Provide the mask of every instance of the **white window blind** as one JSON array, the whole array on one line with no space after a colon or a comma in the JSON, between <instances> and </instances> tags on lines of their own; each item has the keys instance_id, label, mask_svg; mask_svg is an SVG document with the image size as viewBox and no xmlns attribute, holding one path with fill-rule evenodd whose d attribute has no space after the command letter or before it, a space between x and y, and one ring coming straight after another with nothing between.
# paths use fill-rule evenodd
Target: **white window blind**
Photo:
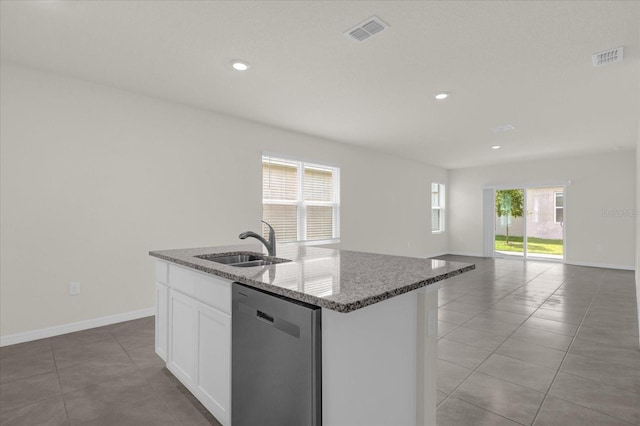
<instances>
[{"instance_id":1,"label":"white window blind","mask_svg":"<svg viewBox=\"0 0 640 426\"><path fill-rule=\"evenodd\" d=\"M330 241L339 239L339 168L267 156L263 156L262 162L263 168L263 219L272 225L280 242L303 241ZM268 236L268 228L264 224L263 229L263 235Z\"/></svg>"},{"instance_id":2,"label":"white window blind","mask_svg":"<svg viewBox=\"0 0 640 426\"><path fill-rule=\"evenodd\" d=\"M432 225L432 232L435 233L440 232L444 232L445 204L445 185L436 183L431 183L431 189Z\"/></svg>"}]
</instances>

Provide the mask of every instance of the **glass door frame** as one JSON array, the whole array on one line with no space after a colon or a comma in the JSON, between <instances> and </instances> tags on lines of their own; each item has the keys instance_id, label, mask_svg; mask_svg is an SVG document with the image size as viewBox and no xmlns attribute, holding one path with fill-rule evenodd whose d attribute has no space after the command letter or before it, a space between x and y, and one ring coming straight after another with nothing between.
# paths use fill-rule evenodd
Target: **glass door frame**
<instances>
[{"instance_id":1,"label":"glass door frame","mask_svg":"<svg viewBox=\"0 0 640 426\"><path fill-rule=\"evenodd\" d=\"M483 187L482 206L483 217L482 221L483 229L483 256L495 258L515 259L545 261L566 263L567 241L566 237L567 233L566 219L567 199L567 188L570 182L550 182L552 183L517 185L495 185ZM528 210L527 199L527 190L541 188L559 188L563 188L563 254L562 259L543 258L537 257L530 258L528 254L527 245L528 236L526 214ZM498 255L495 250L495 198L497 190L505 190L507 189L520 189L524 191L523 202L523 209L525 213L525 217L523 223L524 228L523 233L523 252L522 256L508 255Z\"/></svg>"}]
</instances>

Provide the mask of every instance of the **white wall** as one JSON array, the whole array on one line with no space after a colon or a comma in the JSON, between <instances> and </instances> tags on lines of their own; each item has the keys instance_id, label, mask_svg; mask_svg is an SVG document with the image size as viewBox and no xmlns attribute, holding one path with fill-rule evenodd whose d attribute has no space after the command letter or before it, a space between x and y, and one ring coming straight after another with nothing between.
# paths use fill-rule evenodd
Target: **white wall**
<instances>
[{"instance_id":1,"label":"white wall","mask_svg":"<svg viewBox=\"0 0 640 426\"><path fill-rule=\"evenodd\" d=\"M1 235L0 332L1 336L152 307L154 302L152 262L146 253L151 250L239 243L237 234L248 229L259 230L261 214L261 155L263 150L341 166L341 248L404 255L425 256L447 252L447 235L430 234L430 181L447 182L447 171L374 152L73 79L6 64L1 68ZM69 281L81 282L83 294L71 297L67 293Z\"/></svg>"},{"instance_id":2,"label":"white wall","mask_svg":"<svg viewBox=\"0 0 640 426\"><path fill-rule=\"evenodd\" d=\"M637 311L639 327L640 327L640 213L636 218L636 257L635 268L636 290ZM639 128L638 139L636 153L636 213L640 212L640 126ZM640 343L640 335L639 337L639 345Z\"/></svg>"},{"instance_id":3,"label":"white wall","mask_svg":"<svg viewBox=\"0 0 640 426\"><path fill-rule=\"evenodd\" d=\"M565 194L566 258L568 263L618 267L634 269L635 240L629 235L635 235L636 221L630 214L620 217L603 215L605 210L632 211L636 204L636 168L635 153L627 151L588 156L508 164L498 166L452 170L449 174L449 249L451 253L482 255L482 187L497 185L552 185L556 183L570 181Z\"/></svg>"}]
</instances>

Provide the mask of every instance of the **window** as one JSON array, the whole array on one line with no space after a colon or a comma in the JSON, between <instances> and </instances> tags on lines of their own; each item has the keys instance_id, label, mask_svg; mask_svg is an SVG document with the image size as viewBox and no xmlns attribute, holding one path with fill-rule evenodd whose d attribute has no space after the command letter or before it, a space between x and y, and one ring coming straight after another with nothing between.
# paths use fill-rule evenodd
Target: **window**
<instances>
[{"instance_id":1,"label":"window","mask_svg":"<svg viewBox=\"0 0 640 426\"><path fill-rule=\"evenodd\" d=\"M263 219L272 225L280 242L308 241L323 242L339 240L339 168L286 159L263 156L262 160L263 174ZM263 237L268 238L268 228L263 224Z\"/></svg>"},{"instance_id":2,"label":"window","mask_svg":"<svg viewBox=\"0 0 640 426\"><path fill-rule=\"evenodd\" d=\"M445 185L436 183L431 183L431 196L432 218L432 233L444 232L445 228L444 222L445 220Z\"/></svg>"},{"instance_id":3,"label":"window","mask_svg":"<svg viewBox=\"0 0 640 426\"><path fill-rule=\"evenodd\" d=\"M563 192L554 192L554 222L557 223L562 223L563 221L563 213L564 208L563 203Z\"/></svg>"}]
</instances>

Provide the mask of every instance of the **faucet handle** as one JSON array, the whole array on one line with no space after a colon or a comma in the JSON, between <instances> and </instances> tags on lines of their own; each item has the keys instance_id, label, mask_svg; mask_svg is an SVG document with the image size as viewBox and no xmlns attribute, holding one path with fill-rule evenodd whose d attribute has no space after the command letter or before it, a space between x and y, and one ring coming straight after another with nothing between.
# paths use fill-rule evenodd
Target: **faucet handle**
<instances>
[{"instance_id":1,"label":"faucet handle","mask_svg":"<svg viewBox=\"0 0 640 426\"><path fill-rule=\"evenodd\" d=\"M270 231L270 236L271 238L271 234L275 235L275 232L272 226L267 222L263 220L260 221L265 224L269 227Z\"/></svg>"},{"instance_id":2,"label":"faucet handle","mask_svg":"<svg viewBox=\"0 0 640 426\"><path fill-rule=\"evenodd\" d=\"M262 222L268 226L270 230L269 233L269 243L271 247L269 251L271 256L275 256L276 250L276 238L275 231L271 225L267 222L263 220L261 220Z\"/></svg>"}]
</instances>

